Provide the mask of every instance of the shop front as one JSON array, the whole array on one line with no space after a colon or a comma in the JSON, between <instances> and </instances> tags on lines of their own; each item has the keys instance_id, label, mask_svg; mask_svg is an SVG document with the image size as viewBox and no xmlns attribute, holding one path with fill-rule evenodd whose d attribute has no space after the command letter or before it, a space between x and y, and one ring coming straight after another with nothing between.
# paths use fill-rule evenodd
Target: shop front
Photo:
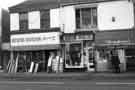
<instances>
[{"instance_id":1,"label":"shop front","mask_svg":"<svg viewBox=\"0 0 135 90\"><path fill-rule=\"evenodd\" d=\"M94 63L93 54L93 42L94 36L92 32L88 32L90 33L81 33L69 34L65 34L64 36L65 52L64 58L65 60L65 70L74 71L74 70L85 71L89 70L90 71L94 71L94 65L93 61Z\"/></svg>"},{"instance_id":2,"label":"shop front","mask_svg":"<svg viewBox=\"0 0 135 90\"><path fill-rule=\"evenodd\" d=\"M96 71L99 72L112 72L114 71L114 67L113 66L115 62L116 64L116 62L113 57L117 57L120 63L119 62L120 72L122 72L129 71L130 69L135 70L135 62L134 58L135 54L134 49L135 49L134 44L135 46L134 42L135 40L133 36L133 35L135 32L132 30L116 30L114 31L105 31L97 32L95 36L95 55L96 67Z\"/></svg>"},{"instance_id":3,"label":"shop front","mask_svg":"<svg viewBox=\"0 0 135 90\"><path fill-rule=\"evenodd\" d=\"M60 37L61 37L61 33L59 32L44 32L46 33L41 33L23 34L19 34L11 35L10 40L11 38L11 51L10 60L9 64L8 69L9 72L47 72L48 68L48 61L50 57L50 56L52 52L55 56L55 57L59 55L60 56L62 56L61 42ZM53 67L57 64L51 63L51 67ZM10 62L15 63L11 65L12 64ZM53 62L52 60L51 62Z\"/></svg>"}]
</instances>

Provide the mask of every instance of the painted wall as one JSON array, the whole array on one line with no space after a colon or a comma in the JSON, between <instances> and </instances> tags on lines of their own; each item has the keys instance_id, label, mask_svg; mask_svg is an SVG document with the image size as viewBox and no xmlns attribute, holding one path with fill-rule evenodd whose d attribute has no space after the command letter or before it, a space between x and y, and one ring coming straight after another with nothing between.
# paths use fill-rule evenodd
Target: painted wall
<instances>
[{"instance_id":1,"label":"painted wall","mask_svg":"<svg viewBox=\"0 0 135 90\"><path fill-rule=\"evenodd\" d=\"M111 2L99 3L98 6L98 29L101 30L108 30L127 29L132 28L134 25L134 19L133 4L131 2L125 1L114 1L116 2Z\"/></svg>"},{"instance_id":2,"label":"painted wall","mask_svg":"<svg viewBox=\"0 0 135 90\"><path fill-rule=\"evenodd\" d=\"M3 43L11 41L10 40L10 34L9 36L10 32L9 34L10 30L10 21L9 23L10 18L8 10L2 9L1 14L2 15L1 18L2 16L1 23L2 23L1 26L2 24L1 29L3 30L0 30L0 34L3 34L1 35L2 37L2 41Z\"/></svg>"},{"instance_id":3,"label":"painted wall","mask_svg":"<svg viewBox=\"0 0 135 90\"><path fill-rule=\"evenodd\" d=\"M55 28L60 27L60 9L58 8L56 9L51 9L50 12L50 26L51 28Z\"/></svg>"},{"instance_id":4,"label":"painted wall","mask_svg":"<svg viewBox=\"0 0 135 90\"><path fill-rule=\"evenodd\" d=\"M10 30L13 31L19 30L19 14L17 13L13 13L11 14L10 15Z\"/></svg>"},{"instance_id":5,"label":"painted wall","mask_svg":"<svg viewBox=\"0 0 135 90\"><path fill-rule=\"evenodd\" d=\"M0 35L1 37L2 25L2 9L0 7Z\"/></svg>"},{"instance_id":6,"label":"painted wall","mask_svg":"<svg viewBox=\"0 0 135 90\"><path fill-rule=\"evenodd\" d=\"M125 1L115 1L111 2L105 2L99 3L97 4L98 22L98 29L102 31L103 30L127 29L134 27L134 19L133 4L131 2ZM60 27L63 32L64 29L64 33L74 33L76 29L75 11L75 6L66 6L64 7L53 9L50 10L50 28L55 28ZM38 11L32 11L34 12L29 12L29 29L40 29L40 12ZM11 31L18 30L19 30L19 14L17 13L14 13L10 14L11 19L10 20L10 25Z\"/></svg>"},{"instance_id":7,"label":"painted wall","mask_svg":"<svg viewBox=\"0 0 135 90\"><path fill-rule=\"evenodd\" d=\"M67 7L63 7L61 11L61 16L62 14L61 18L62 28L64 29L64 33L74 33L76 28L75 19L75 11L74 6L65 6Z\"/></svg>"},{"instance_id":8,"label":"painted wall","mask_svg":"<svg viewBox=\"0 0 135 90\"><path fill-rule=\"evenodd\" d=\"M38 11L31 11L33 12L29 12L28 15L28 25L29 23L28 27L29 25L29 29L40 29L40 12Z\"/></svg>"}]
</instances>

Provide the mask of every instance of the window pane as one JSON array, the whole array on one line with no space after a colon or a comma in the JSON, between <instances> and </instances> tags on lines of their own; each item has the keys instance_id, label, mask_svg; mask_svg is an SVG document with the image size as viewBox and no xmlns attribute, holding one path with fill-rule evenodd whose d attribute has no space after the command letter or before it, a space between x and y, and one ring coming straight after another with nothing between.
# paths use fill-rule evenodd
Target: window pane
<instances>
[{"instance_id":1,"label":"window pane","mask_svg":"<svg viewBox=\"0 0 135 90\"><path fill-rule=\"evenodd\" d=\"M81 62L81 44L80 43L76 44L78 43L74 44L70 44L67 48L66 46L66 64L68 64L70 66L80 66Z\"/></svg>"},{"instance_id":2,"label":"window pane","mask_svg":"<svg viewBox=\"0 0 135 90\"><path fill-rule=\"evenodd\" d=\"M77 9L76 12L76 27L79 28L80 28L80 9Z\"/></svg>"},{"instance_id":3,"label":"window pane","mask_svg":"<svg viewBox=\"0 0 135 90\"><path fill-rule=\"evenodd\" d=\"M28 20L28 14L26 13L20 13L20 20Z\"/></svg>"},{"instance_id":4,"label":"window pane","mask_svg":"<svg viewBox=\"0 0 135 90\"><path fill-rule=\"evenodd\" d=\"M28 13L20 13L19 16L19 18L20 30L27 30L28 28Z\"/></svg>"},{"instance_id":5,"label":"window pane","mask_svg":"<svg viewBox=\"0 0 135 90\"><path fill-rule=\"evenodd\" d=\"M26 21L20 21L20 30L27 30L28 28L28 22Z\"/></svg>"},{"instance_id":6,"label":"window pane","mask_svg":"<svg viewBox=\"0 0 135 90\"><path fill-rule=\"evenodd\" d=\"M91 28L91 9L89 8L85 8L81 9L82 20L82 24L81 28Z\"/></svg>"},{"instance_id":7,"label":"window pane","mask_svg":"<svg viewBox=\"0 0 135 90\"><path fill-rule=\"evenodd\" d=\"M92 20L93 18L92 22L93 20L92 24L93 23L92 27L94 28L97 27L97 9L96 8L92 8Z\"/></svg>"},{"instance_id":8,"label":"window pane","mask_svg":"<svg viewBox=\"0 0 135 90\"><path fill-rule=\"evenodd\" d=\"M97 8L95 7L93 8L86 8L76 9L76 27L79 29L83 29L96 28L97 26Z\"/></svg>"},{"instance_id":9,"label":"window pane","mask_svg":"<svg viewBox=\"0 0 135 90\"><path fill-rule=\"evenodd\" d=\"M49 10L44 10L42 11L41 12L41 29L51 28L50 27L50 14Z\"/></svg>"}]
</instances>

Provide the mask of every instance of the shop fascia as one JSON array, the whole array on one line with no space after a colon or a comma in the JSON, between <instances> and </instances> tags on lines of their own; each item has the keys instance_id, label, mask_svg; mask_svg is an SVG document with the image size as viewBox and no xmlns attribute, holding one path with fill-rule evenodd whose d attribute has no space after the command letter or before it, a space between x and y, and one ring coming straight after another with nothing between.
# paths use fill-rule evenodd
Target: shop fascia
<instances>
[{"instance_id":1,"label":"shop fascia","mask_svg":"<svg viewBox=\"0 0 135 90\"><path fill-rule=\"evenodd\" d=\"M13 35L12 34L10 38L11 40L11 46L21 46L36 45L45 45L56 44L60 44L60 33L58 32L52 32L50 33L40 33L26 34Z\"/></svg>"},{"instance_id":2,"label":"shop fascia","mask_svg":"<svg viewBox=\"0 0 135 90\"><path fill-rule=\"evenodd\" d=\"M131 42L128 40L105 40L105 44L116 45L118 45L127 44Z\"/></svg>"}]
</instances>

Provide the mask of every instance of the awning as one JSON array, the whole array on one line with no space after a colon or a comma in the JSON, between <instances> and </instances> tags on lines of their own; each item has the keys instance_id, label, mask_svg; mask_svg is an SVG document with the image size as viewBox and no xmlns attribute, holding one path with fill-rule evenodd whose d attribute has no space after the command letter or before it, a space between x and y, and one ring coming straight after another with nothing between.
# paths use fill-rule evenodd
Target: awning
<instances>
[{"instance_id":1,"label":"awning","mask_svg":"<svg viewBox=\"0 0 135 90\"><path fill-rule=\"evenodd\" d=\"M135 43L128 43L126 44L99 44L94 46L95 48L100 49L113 49L116 48L114 49L119 48L135 48Z\"/></svg>"},{"instance_id":2,"label":"awning","mask_svg":"<svg viewBox=\"0 0 135 90\"><path fill-rule=\"evenodd\" d=\"M107 46L131 46L135 45L135 39L134 34L135 36L135 31L133 30L113 30L111 31L101 31L96 33L95 38L95 46L102 46L100 47Z\"/></svg>"},{"instance_id":3,"label":"awning","mask_svg":"<svg viewBox=\"0 0 135 90\"><path fill-rule=\"evenodd\" d=\"M53 50L60 49L61 45L44 45L42 46L21 46L11 47L11 49L9 50L14 51L31 51L44 50Z\"/></svg>"}]
</instances>

